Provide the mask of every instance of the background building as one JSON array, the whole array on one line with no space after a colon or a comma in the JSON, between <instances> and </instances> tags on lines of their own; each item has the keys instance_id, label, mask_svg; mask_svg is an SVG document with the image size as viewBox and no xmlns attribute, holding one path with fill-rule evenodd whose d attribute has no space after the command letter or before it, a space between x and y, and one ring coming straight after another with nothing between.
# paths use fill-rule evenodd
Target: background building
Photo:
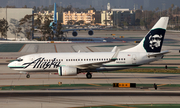
<instances>
[{"instance_id":1,"label":"background building","mask_svg":"<svg viewBox=\"0 0 180 108\"><path fill-rule=\"evenodd\" d=\"M135 15L134 11L127 9L111 9L112 12L113 10L113 26L130 26L134 25L135 21Z\"/></svg>"},{"instance_id":2,"label":"background building","mask_svg":"<svg viewBox=\"0 0 180 108\"><path fill-rule=\"evenodd\" d=\"M35 20L39 17L37 16L36 15L40 15L42 18L41 23L44 23L46 17L50 20L54 21L53 20L54 11L53 10L50 14L49 11L44 11L43 13L39 12L40 13L33 13L36 14L34 17L34 21ZM57 20L58 21L59 16L58 12L56 12Z\"/></svg>"},{"instance_id":3,"label":"background building","mask_svg":"<svg viewBox=\"0 0 180 108\"><path fill-rule=\"evenodd\" d=\"M102 11L101 14L101 25L104 25L108 26L113 24L112 16L113 12L111 11Z\"/></svg>"},{"instance_id":4,"label":"background building","mask_svg":"<svg viewBox=\"0 0 180 108\"><path fill-rule=\"evenodd\" d=\"M22 29L21 32L17 33L16 30L17 32L17 28L19 28L19 21L27 15L32 15L33 11L33 9L31 8L0 8L0 19L4 19L3 18L7 20L9 28L8 27L7 35L7 39L14 40L27 40L25 32L26 32L27 28L27 27L30 27L32 27L32 22L31 24L27 24L29 25L26 27L26 26L22 26L21 29Z\"/></svg>"},{"instance_id":5,"label":"background building","mask_svg":"<svg viewBox=\"0 0 180 108\"><path fill-rule=\"evenodd\" d=\"M94 20L95 22L95 12L92 11L94 10L88 10L88 13L81 12L81 13L74 12L72 13L69 11L67 12L63 12L63 24L66 25L68 24L68 21L73 21L74 23L80 21L82 21L83 19L84 23L84 24L88 24L93 22Z\"/></svg>"}]
</instances>

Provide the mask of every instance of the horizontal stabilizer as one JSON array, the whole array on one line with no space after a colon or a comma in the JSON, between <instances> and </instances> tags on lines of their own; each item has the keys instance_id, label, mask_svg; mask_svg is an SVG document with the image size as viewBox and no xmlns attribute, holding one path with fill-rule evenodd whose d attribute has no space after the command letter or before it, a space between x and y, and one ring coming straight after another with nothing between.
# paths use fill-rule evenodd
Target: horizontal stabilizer
<instances>
[{"instance_id":1,"label":"horizontal stabilizer","mask_svg":"<svg viewBox=\"0 0 180 108\"><path fill-rule=\"evenodd\" d=\"M163 51L159 53L154 53L148 54L148 57L152 57L162 55L163 55L171 52L168 51Z\"/></svg>"}]
</instances>

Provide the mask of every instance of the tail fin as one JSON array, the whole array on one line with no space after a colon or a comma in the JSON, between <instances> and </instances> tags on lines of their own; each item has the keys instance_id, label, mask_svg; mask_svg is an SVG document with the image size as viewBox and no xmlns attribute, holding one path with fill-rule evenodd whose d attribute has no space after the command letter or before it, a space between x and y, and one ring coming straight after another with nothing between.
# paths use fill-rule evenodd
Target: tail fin
<instances>
[{"instance_id":1,"label":"tail fin","mask_svg":"<svg viewBox=\"0 0 180 108\"><path fill-rule=\"evenodd\" d=\"M166 30L169 18L170 17L161 17L158 21L149 32L138 45L134 47L123 51L124 52L160 52L162 47L163 42Z\"/></svg>"},{"instance_id":2,"label":"tail fin","mask_svg":"<svg viewBox=\"0 0 180 108\"><path fill-rule=\"evenodd\" d=\"M56 34L56 31L55 31L57 28L57 22L56 9L56 3L54 3L54 11L53 20L50 24L49 27L51 27L52 33L55 34Z\"/></svg>"},{"instance_id":3,"label":"tail fin","mask_svg":"<svg viewBox=\"0 0 180 108\"><path fill-rule=\"evenodd\" d=\"M56 3L54 3L54 20L53 18L54 22L58 23L57 22L57 18L56 13Z\"/></svg>"}]
</instances>

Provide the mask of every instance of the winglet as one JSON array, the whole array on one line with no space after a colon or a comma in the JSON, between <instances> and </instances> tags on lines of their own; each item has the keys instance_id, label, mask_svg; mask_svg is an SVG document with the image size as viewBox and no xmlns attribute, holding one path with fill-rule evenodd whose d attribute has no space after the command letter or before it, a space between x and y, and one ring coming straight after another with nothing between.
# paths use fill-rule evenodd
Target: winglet
<instances>
[{"instance_id":1,"label":"winglet","mask_svg":"<svg viewBox=\"0 0 180 108\"><path fill-rule=\"evenodd\" d=\"M113 61L117 60L117 57L119 53L120 49L118 49L113 56L112 55L111 61Z\"/></svg>"},{"instance_id":2,"label":"winglet","mask_svg":"<svg viewBox=\"0 0 180 108\"><path fill-rule=\"evenodd\" d=\"M117 46L114 46L114 47L111 52L115 52L117 48Z\"/></svg>"}]
</instances>

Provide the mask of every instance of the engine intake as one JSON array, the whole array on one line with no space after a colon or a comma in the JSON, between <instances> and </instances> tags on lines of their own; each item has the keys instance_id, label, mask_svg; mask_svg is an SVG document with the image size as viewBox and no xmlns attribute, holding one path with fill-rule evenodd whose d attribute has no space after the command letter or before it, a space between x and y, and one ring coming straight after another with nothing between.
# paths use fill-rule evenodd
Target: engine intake
<instances>
[{"instance_id":1,"label":"engine intake","mask_svg":"<svg viewBox=\"0 0 180 108\"><path fill-rule=\"evenodd\" d=\"M58 72L59 76L68 76L77 75L78 73L78 69L74 67L64 66L62 66L58 68Z\"/></svg>"},{"instance_id":2,"label":"engine intake","mask_svg":"<svg viewBox=\"0 0 180 108\"><path fill-rule=\"evenodd\" d=\"M72 34L75 38L78 34L77 31L73 31Z\"/></svg>"},{"instance_id":3,"label":"engine intake","mask_svg":"<svg viewBox=\"0 0 180 108\"><path fill-rule=\"evenodd\" d=\"M88 33L89 35L93 35L94 34L93 30L89 30Z\"/></svg>"}]
</instances>

